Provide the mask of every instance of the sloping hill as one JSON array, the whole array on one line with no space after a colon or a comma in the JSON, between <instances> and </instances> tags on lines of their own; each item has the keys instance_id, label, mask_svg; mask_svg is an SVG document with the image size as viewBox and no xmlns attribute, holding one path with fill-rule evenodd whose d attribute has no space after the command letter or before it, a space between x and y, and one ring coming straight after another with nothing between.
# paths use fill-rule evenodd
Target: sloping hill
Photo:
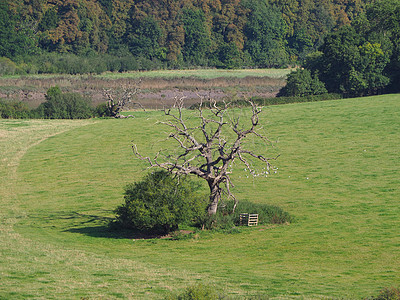
<instances>
[{"instance_id":1,"label":"sloping hill","mask_svg":"<svg viewBox=\"0 0 400 300\"><path fill-rule=\"evenodd\" d=\"M11 298L43 297L48 298L78 297L107 298L159 298L199 281L212 284L231 295L266 295L275 297L336 298L359 298L375 294L385 286L399 286L400 266L397 262L400 256L399 215L400 162L398 158L400 119L400 95L387 95L374 97L267 107L262 118L265 134L278 142L271 152L282 154L276 162L278 172L267 178L248 178L243 170L237 168L234 180L238 199L279 205L296 217L296 222L286 226L252 228L236 234L205 234L194 240L135 240L120 238L107 231L106 224L116 206L121 203L124 184L142 178L146 165L133 157L130 148L132 139L148 152L155 152L165 136L163 128L153 125L162 118L161 112L136 112L136 119L85 121L0 121L1 176L0 203L0 252L2 283L0 297Z\"/></svg>"}]
</instances>

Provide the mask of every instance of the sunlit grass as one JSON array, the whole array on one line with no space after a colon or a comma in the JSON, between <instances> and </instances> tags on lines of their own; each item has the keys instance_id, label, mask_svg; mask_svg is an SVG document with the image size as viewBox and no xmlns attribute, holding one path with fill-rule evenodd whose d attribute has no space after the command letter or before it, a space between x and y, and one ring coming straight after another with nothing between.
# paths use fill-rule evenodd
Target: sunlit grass
<instances>
[{"instance_id":1,"label":"sunlit grass","mask_svg":"<svg viewBox=\"0 0 400 300\"><path fill-rule=\"evenodd\" d=\"M223 77L232 77L236 78L255 77L284 78L293 69L214 69L189 69L185 70L165 70L143 71L132 71L120 73L118 72L107 72L97 75L79 75L57 74L44 74L22 75L1 76L5 79L17 79L21 78L34 79L45 79L62 77L63 78L71 78L75 79L78 78L85 79L95 77L109 79L132 78L180 78L191 77L203 79L211 79Z\"/></svg>"},{"instance_id":2,"label":"sunlit grass","mask_svg":"<svg viewBox=\"0 0 400 300\"><path fill-rule=\"evenodd\" d=\"M289 72L290 74L291 69L237 69L233 70L219 69L191 69L187 70L168 70L146 71L136 71L121 73L104 73L98 77L115 79L118 78L158 78L156 77L165 78L173 78L192 77L204 79L212 79L222 77L233 77L237 78L252 77L261 77L280 78L285 77Z\"/></svg>"},{"instance_id":3,"label":"sunlit grass","mask_svg":"<svg viewBox=\"0 0 400 300\"><path fill-rule=\"evenodd\" d=\"M0 120L1 179L0 198L1 211L0 234L0 270L3 286L0 290L0 298L59 298L66 295L76 298L88 296L94 298L158 298L199 281L215 284L230 295L267 295L275 297L324 298L360 298L375 294L384 286L399 286L400 266L397 262L400 256L399 215L400 162L398 158L400 121L398 116L400 95L386 96L267 107L262 115L263 133L279 143L266 153L281 155L276 162L277 173L269 177L247 178L243 169L236 165L233 179L236 187L233 191L239 200L247 200L280 206L297 218L295 223L283 226L250 228L236 234L203 234L197 239L176 241L162 240L135 240L118 238L105 227L115 207L122 202L123 187L128 183L140 179L146 171L146 164L134 158L130 146L133 139L143 152L155 153L165 139L166 129L155 123L163 118L161 112L134 112L136 119L84 121L16 121ZM264 152L260 145L250 140L250 146Z\"/></svg>"}]
</instances>

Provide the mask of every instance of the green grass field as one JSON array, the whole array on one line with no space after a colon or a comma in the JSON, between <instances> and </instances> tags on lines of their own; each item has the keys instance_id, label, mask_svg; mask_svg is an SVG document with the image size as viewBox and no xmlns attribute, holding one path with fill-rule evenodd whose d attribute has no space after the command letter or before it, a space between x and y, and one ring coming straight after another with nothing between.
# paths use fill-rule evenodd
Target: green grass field
<instances>
[{"instance_id":1,"label":"green grass field","mask_svg":"<svg viewBox=\"0 0 400 300\"><path fill-rule=\"evenodd\" d=\"M133 79L144 78L164 78L168 79L192 77L203 79L213 79L223 77L232 77L236 78L253 77L259 77L282 78L286 76L293 69L214 69L189 69L187 70L166 70L144 71L133 71L120 73L116 72L108 72L93 76L83 75L79 76L75 75L57 74L44 74L24 76L19 75L7 76L3 76L3 78L20 78L43 79L56 77L73 78L82 77L80 78L96 77L106 79L133 78Z\"/></svg>"},{"instance_id":2,"label":"green grass field","mask_svg":"<svg viewBox=\"0 0 400 300\"><path fill-rule=\"evenodd\" d=\"M133 72L119 73L112 72L99 75L99 77L116 79L117 78L175 78L192 77L204 79L211 79L223 77L232 77L236 78L253 77L260 77L281 78L285 77L289 72L290 74L291 69L235 69L231 70L227 69L189 69L187 70L167 70L147 71L143 72L137 71Z\"/></svg>"},{"instance_id":3,"label":"green grass field","mask_svg":"<svg viewBox=\"0 0 400 300\"><path fill-rule=\"evenodd\" d=\"M164 138L166 129L154 123L164 118L161 112L135 112L136 119L72 121L42 120L0 120L0 299L50 298L87 298L92 299L127 298L163 298L171 292L176 293L198 282L215 286L226 294L238 298L257 296L278 298L321 299L358 299L377 294L383 287L400 286L400 189L400 162L398 153L400 148L400 94L373 97L266 107L261 118L264 134L279 142L269 152L282 154L276 162L277 174L267 178L248 178L238 165L233 179L237 186L233 191L239 199L278 205L293 215L297 222L284 226L246 228L235 234L200 234L199 238L186 240L135 240L119 237L108 231L106 225L115 207L122 202L123 186L138 179L146 173L146 164L133 156L130 146L133 139L143 151L155 152Z\"/></svg>"}]
</instances>

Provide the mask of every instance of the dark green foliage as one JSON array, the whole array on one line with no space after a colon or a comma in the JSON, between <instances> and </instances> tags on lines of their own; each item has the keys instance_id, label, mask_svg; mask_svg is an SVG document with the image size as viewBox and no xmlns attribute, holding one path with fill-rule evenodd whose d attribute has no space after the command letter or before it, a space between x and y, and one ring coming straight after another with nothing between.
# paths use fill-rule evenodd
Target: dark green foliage
<instances>
[{"instance_id":1,"label":"dark green foliage","mask_svg":"<svg viewBox=\"0 0 400 300\"><path fill-rule=\"evenodd\" d=\"M203 216L206 212L207 203L197 194L200 186L186 178L181 177L177 178L165 171L157 171L147 175L143 180L127 186L125 190L125 203L116 209L116 218L114 225L127 229L151 233L167 233L177 229L180 224L195 221Z\"/></svg>"},{"instance_id":2,"label":"dark green foliage","mask_svg":"<svg viewBox=\"0 0 400 300\"><path fill-rule=\"evenodd\" d=\"M59 17L57 13L56 7L54 7L52 8L47 10L44 15L39 25L38 24L38 29L43 32L47 30L50 30L56 28L59 21Z\"/></svg>"},{"instance_id":3,"label":"dark green foliage","mask_svg":"<svg viewBox=\"0 0 400 300\"><path fill-rule=\"evenodd\" d=\"M342 93L347 96L360 96L377 94L387 91L399 91L400 73L400 47L400 2L396 0L384 1L379 0L372 2L368 5L366 14L360 14L356 19L353 26L343 26L336 31L326 36L320 51L306 57L304 66L306 69L303 74L295 73L288 76L287 86L281 90L281 95L298 95L307 94L309 89L306 84L311 85L316 82L318 73L319 79L323 82L330 93ZM310 78L311 73L315 76Z\"/></svg>"},{"instance_id":4,"label":"dark green foliage","mask_svg":"<svg viewBox=\"0 0 400 300\"><path fill-rule=\"evenodd\" d=\"M315 73L318 69L319 71L320 66L323 65L323 53L320 51L314 51L316 52L312 52L307 55L306 56L303 62L303 67L306 69L310 70L310 71Z\"/></svg>"},{"instance_id":5,"label":"dark green foliage","mask_svg":"<svg viewBox=\"0 0 400 300\"><path fill-rule=\"evenodd\" d=\"M290 52L294 55L298 57L300 61L304 59L305 55L312 51L314 44L310 35L307 34L306 30L302 29L300 29L295 32L293 36L288 39L288 43L290 48Z\"/></svg>"},{"instance_id":6,"label":"dark green foliage","mask_svg":"<svg viewBox=\"0 0 400 300\"><path fill-rule=\"evenodd\" d=\"M247 0L243 5L251 10L249 17L244 30L244 33L247 39L245 45L245 50L249 52L255 64L261 67L280 67L285 65L288 61L288 56L284 44L284 38L286 31L286 27L281 14L276 7L271 7L267 2L263 1Z\"/></svg>"},{"instance_id":7,"label":"dark green foliage","mask_svg":"<svg viewBox=\"0 0 400 300\"><path fill-rule=\"evenodd\" d=\"M383 91L388 85L390 81L385 70L389 62L390 50L386 45L383 46L379 43L372 43L364 38L364 36L356 31L354 27L344 26L335 32L328 35L320 48L320 52L316 52L306 57L304 66L305 70L298 70L288 75L287 84L280 92L281 96L301 96L317 94L323 94L327 92L334 93L342 93L348 96L358 96L378 94Z\"/></svg>"},{"instance_id":8,"label":"dark green foliage","mask_svg":"<svg viewBox=\"0 0 400 300\"><path fill-rule=\"evenodd\" d=\"M321 78L326 84L329 91L336 92L345 92L350 88L349 83L349 74L352 66L354 66L360 59L358 47L363 42L361 37L357 34L353 28L349 27L345 27L338 31L338 32L328 35L320 49L322 53L322 64L317 65L318 70L321 70Z\"/></svg>"},{"instance_id":9,"label":"dark green foliage","mask_svg":"<svg viewBox=\"0 0 400 300\"><path fill-rule=\"evenodd\" d=\"M389 79L384 75L383 71L389 61L387 55L382 50L380 44L372 44L366 40L351 27L344 27L337 31L327 36L324 43L321 47L322 54L321 59L322 63L316 66L320 74L320 78L326 85L329 92L340 92L354 96L369 94L374 94L385 87L389 83Z\"/></svg>"},{"instance_id":10,"label":"dark green foliage","mask_svg":"<svg viewBox=\"0 0 400 300\"><path fill-rule=\"evenodd\" d=\"M211 45L211 41L206 26L204 13L199 9L183 9L182 20L184 25L185 33L185 43L183 49L183 55L185 60L195 65L204 65L206 58L206 56L209 51Z\"/></svg>"},{"instance_id":11,"label":"dark green foliage","mask_svg":"<svg viewBox=\"0 0 400 300\"><path fill-rule=\"evenodd\" d=\"M366 299L373 300L400 300L400 289L398 288L392 287L390 288L386 288L381 291L378 296L370 298L368 298Z\"/></svg>"},{"instance_id":12,"label":"dark green foliage","mask_svg":"<svg viewBox=\"0 0 400 300\"><path fill-rule=\"evenodd\" d=\"M5 75L14 75L17 71L18 69L15 63L13 62L8 58L4 57L0 57L0 76Z\"/></svg>"},{"instance_id":13,"label":"dark green foliage","mask_svg":"<svg viewBox=\"0 0 400 300\"><path fill-rule=\"evenodd\" d=\"M11 12L9 8L8 1L4 1L0 1L0 57L4 56L11 59L18 58L22 56L34 54L36 53L36 39L29 23L18 19L18 16Z\"/></svg>"},{"instance_id":14,"label":"dark green foliage","mask_svg":"<svg viewBox=\"0 0 400 300\"><path fill-rule=\"evenodd\" d=\"M0 99L0 118L9 119L23 119L28 118L31 116L30 111L26 106L25 104L21 102L11 101L5 101Z\"/></svg>"},{"instance_id":15,"label":"dark green foliage","mask_svg":"<svg viewBox=\"0 0 400 300\"><path fill-rule=\"evenodd\" d=\"M292 72L288 75L287 80L286 86L281 89L278 95L279 96L301 97L305 96L325 94L328 92L326 88L324 83L320 81L317 75L312 75L310 70L305 69L298 69Z\"/></svg>"},{"instance_id":16,"label":"dark green foliage","mask_svg":"<svg viewBox=\"0 0 400 300\"><path fill-rule=\"evenodd\" d=\"M299 65L307 54L321 47L322 60L312 62L313 68L306 67L315 75L318 69L319 78L330 92L343 93L350 96L376 94L385 91L400 91L400 4L398 0L355 1L280 1L276 0L206 1L179 0L171 2L165 1L127 1L102 0L98 1L57 1L49 5L46 1L0 1L0 56L7 57L20 64L18 72L33 73L57 73L80 74L112 71L147 70L165 68L180 68L202 66L224 68L253 67L284 67L288 65ZM52 58L47 52L56 53Z\"/></svg>"},{"instance_id":17,"label":"dark green foliage","mask_svg":"<svg viewBox=\"0 0 400 300\"><path fill-rule=\"evenodd\" d=\"M93 113L92 109L89 104L89 100L83 98L80 94L74 93L62 93L59 87L51 87L47 92L46 97L46 101L39 106L36 110L36 114L44 118L49 119L84 119L92 117Z\"/></svg>"},{"instance_id":18,"label":"dark green foliage","mask_svg":"<svg viewBox=\"0 0 400 300\"><path fill-rule=\"evenodd\" d=\"M58 119L84 119L91 118L96 112L91 108L89 100L84 98L80 94L74 93L62 93L59 87L52 87L47 92L46 97L46 101L40 104L38 108L31 110L22 102L10 101L4 101L0 100L0 118L7 118L18 119L35 118ZM98 109L98 115L100 116L102 109Z\"/></svg>"},{"instance_id":19,"label":"dark green foliage","mask_svg":"<svg viewBox=\"0 0 400 300\"><path fill-rule=\"evenodd\" d=\"M112 110L112 106L111 108L109 104L108 106L108 103L100 103L100 104L96 106L95 110L94 110L96 118L97 117L114 117L115 115L115 111Z\"/></svg>"},{"instance_id":20,"label":"dark green foliage","mask_svg":"<svg viewBox=\"0 0 400 300\"><path fill-rule=\"evenodd\" d=\"M135 57L130 52L126 53L113 55L105 54L92 56L88 57L84 56L79 56L72 54L65 54L61 55L53 53L44 53L34 57L30 57L26 60L30 65L35 67L34 72L27 69L27 65L22 65L21 69L27 73L58 73L75 75L76 74L82 74L95 73L99 74L106 71L124 72L128 71L145 70L151 70L165 68L165 64L157 59L150 59L143 57Z\"/></svg>"},{"instance_id":21,"label":"dark green foliage","mask_svg":"<svg viewBox=\"0 0 400 300\"><path fill-rule=\"evenodd\" d=\"M391 80L389 91L394 92L400 91L400 11L400 1L396 0L375 0L367 7L366 16L366 21L364 24L364 31L372 36L376 42L381 43L384 51L384 43L390 49L390 61L386 68L386 71Z\"/></svg>"},{"instance_id":22,"label":"dark green foliage","mask_svg":"<svg viewBox=\"0 0 400 300\"><path fill-rule=\"evenodd\" d=\"M237 47L234 43L224 43L220 45L220 46L217 50L216 55L217 53L216 66L220 68L231 69L237 68L241 65L240 53Z\"/></svg>"},{"instance_id":23,"label":"dark green foliage","mask_svg":"<svg viewBox=\"0 0 400 300\"><path fill-rule=\"evenodd\" d=\"M119 55L121 56L109 55L105 55L97 59L102 59L106 65L106 67L102 72L109 70L109 71L118 72L134 71L137 70L142 69L139 63L138 58L135 58L130 52L129 54Z\"/></svg>"},{"instance_id":24,"label":"dark green foliage","mask_svg":"<svg viewBox=\"0 0 400 300\"><path fill-rule=\"evenodd\" d=\"M103 7L107 15L110 17L112 16L112 12L113 0L99 0L99 2Z\"/></svg>"},{"instance_id":25,"label":"dark green foliage","mask_svg":"<svg viewBox=\"0 0 400 300\"><path fill-rule=\"evenodd\" d=\"M11 19L10 12L6 1L1 1L0 4L0 56L4 56L10 58L12 58L16 53L16 48L15 50L16 45L14 44L15 38L15 22L12 17Z\"/></svg>"},{"instance_id":26,"label":"dark green foliage","mask_svg":"<svg viewBox=\"0 0 400 300\"><path fill-rule=\"evenodd\" d=\"M235 224L239 224L239 217L240 213L259 214L259 225L272 224L282 224L289 223L293 222L293 218L286 212L279 207L266 204L247 202L249 201L239 201L232 217ZM234 205L234 201L229 201L221 205L221 212L225 215L229 214L232 210Z\"/></svg>"},{"instance_id":27,"label":"dark green foliage","mask_svg":"<svg viewBox=\"0 0 400 300\"><path fill-rule=\"evenodd\" d=\"M102 60L104 54L112 54L117 48L128 48L135 58L142 57L147 60L138 69L161 68L166 66L174 68L180 67L209 66L229 68L248 66L257 67L280 67L292 63L319 45L327 33L334 28L348 23L363 12L364 6L353 2L333 1L280 1L276 0L206 1L181 0L173 1L119 1L115 0L81 1L16 1L2 0L0 4L0 56L6 56L14 61L25 60L42 52L53 52L60 55L73 54L86 57L95 55L99 58L98 62L83 59L75 62L71 59L57 71L73 74L100 72L105 69L121 71L137 69L135 67L124 67L111 64L112 68ZM42 65L38 62L28 69L27 73L42 72ZM395 22L382 23L377 20L374 24L392 26ZM384 12L389 12L397 6L389 4ZM46 66L54 72L55 67ZM223 49L230 51L225 56ZM396 21L396 17L385 18ZM235 45L231 49L226 45Z\"/></svg>"},{"instance_id":28,"label":"dark green foliage","mask_svg":"<svg viewBox=\"0 0 400 300\"><path fill-rule=\"evenodd\" d=\"M293 218L289 214L278 207L266 204L261 204L244 201L239 201L234 213L232 213L234 205L234 200L220 203L217 214L211 216L207 216L203 225L205 229L214 229L232 232L235 232L235 226L241 225L239 215L242 213L259 214L259 225L274 224L284 224L293 222Z\"/></svg>"},{"instance_id":29,"label":"dark green foliage","mask_svg":"<svg viewBox=\"0 0 400 300\"><path fill-rule=\"evenodd\" d=\"M210 286L206 285L200 283L196 285L188 287L184 292L178 295L172 295L166 298L166 299L171 300L211 300L224 299L217 292L215 288L215 287Z\"/></svg>"},{"instance_id":30,"label":"dark green foliage","mask_svg":"<svg viewBox=\"0 0 400 300\"><path fill-rule=\"evenodd\" d=\"M162 32L160 27L157 21L151 16L146 17L137 19L133 17L129 26L126 35L126 39L127 43L132 54L136 56L141 56L150 59L163 57L162 53L162 49L160 49L159 40L162 36Z\"/></svg>"}]
</instances>

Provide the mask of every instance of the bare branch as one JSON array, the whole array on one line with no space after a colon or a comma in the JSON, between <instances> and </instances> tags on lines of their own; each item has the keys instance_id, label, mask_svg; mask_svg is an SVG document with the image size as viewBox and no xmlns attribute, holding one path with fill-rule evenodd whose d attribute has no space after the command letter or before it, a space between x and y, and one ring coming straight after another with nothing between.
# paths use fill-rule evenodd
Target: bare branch
<instances>
[{"instance_id":1,"label":"bare branch","mask_svg":"<svg viewBox=\"0 0 400 300\"><path fill-rule=\"evenodd\" d=\"M257 154L253 151L244 148L243 141L252 134L263 142L271 144L270 140L259 132L259 114L263 111L252 102L248 100L251 106L250 126L241 129L240 117L228 117L227 112L230 104L225 102L220 107L214 99L209 98L207 106L202 96L197 110L199 124L193 127L183 118L184 106L184 97L176 97L173 108L164 108L164 114L170 119L159 123L169 127L173 131L168 134L168 138L174 140L177 144L176 153L169 152L161 158L162 151L159 151L153 159L140 155L135 144L131 147L138 158L145 161L152 167L157 167L165 169L172 173L178 174L194 174L206 180L210 188L210 202L208 210L211 215L215 213L222 191L220 185L224 184L225 188L224 192L235 201L234 208L238 202L231 191L233 184L229 176L228 167L238 158L244 164L251 174L256 175L256 171L252 164L254 159L266 165L268 171L271 166L270 161L277 158L268 158L262 154ZM233 141L229 141L229 129L236 135Z\"/></svg>"},{"instance_id":2,"label":"bare branch","mask_svg":"<svg viewBox=\"0 0 400 300\"><path fill-rule=\"evenodd\" d=\"M110 111L112 116L115 117L121 117L120 113L129 105L134 104L138 105L145 111L144 107L140 102L136 101L137 102L132 102L133 97L138 93L139 89L138 84L139 84L141 80L139 80L139 82L134 86L133 90L129 88L125 87L122 88L122 92L118 94L118 101L115 101L115 97L113 95L113 91L110 89L103 89L103 93L105 96L107 100L107 106Z\"/></svg>"}]
</instances>

